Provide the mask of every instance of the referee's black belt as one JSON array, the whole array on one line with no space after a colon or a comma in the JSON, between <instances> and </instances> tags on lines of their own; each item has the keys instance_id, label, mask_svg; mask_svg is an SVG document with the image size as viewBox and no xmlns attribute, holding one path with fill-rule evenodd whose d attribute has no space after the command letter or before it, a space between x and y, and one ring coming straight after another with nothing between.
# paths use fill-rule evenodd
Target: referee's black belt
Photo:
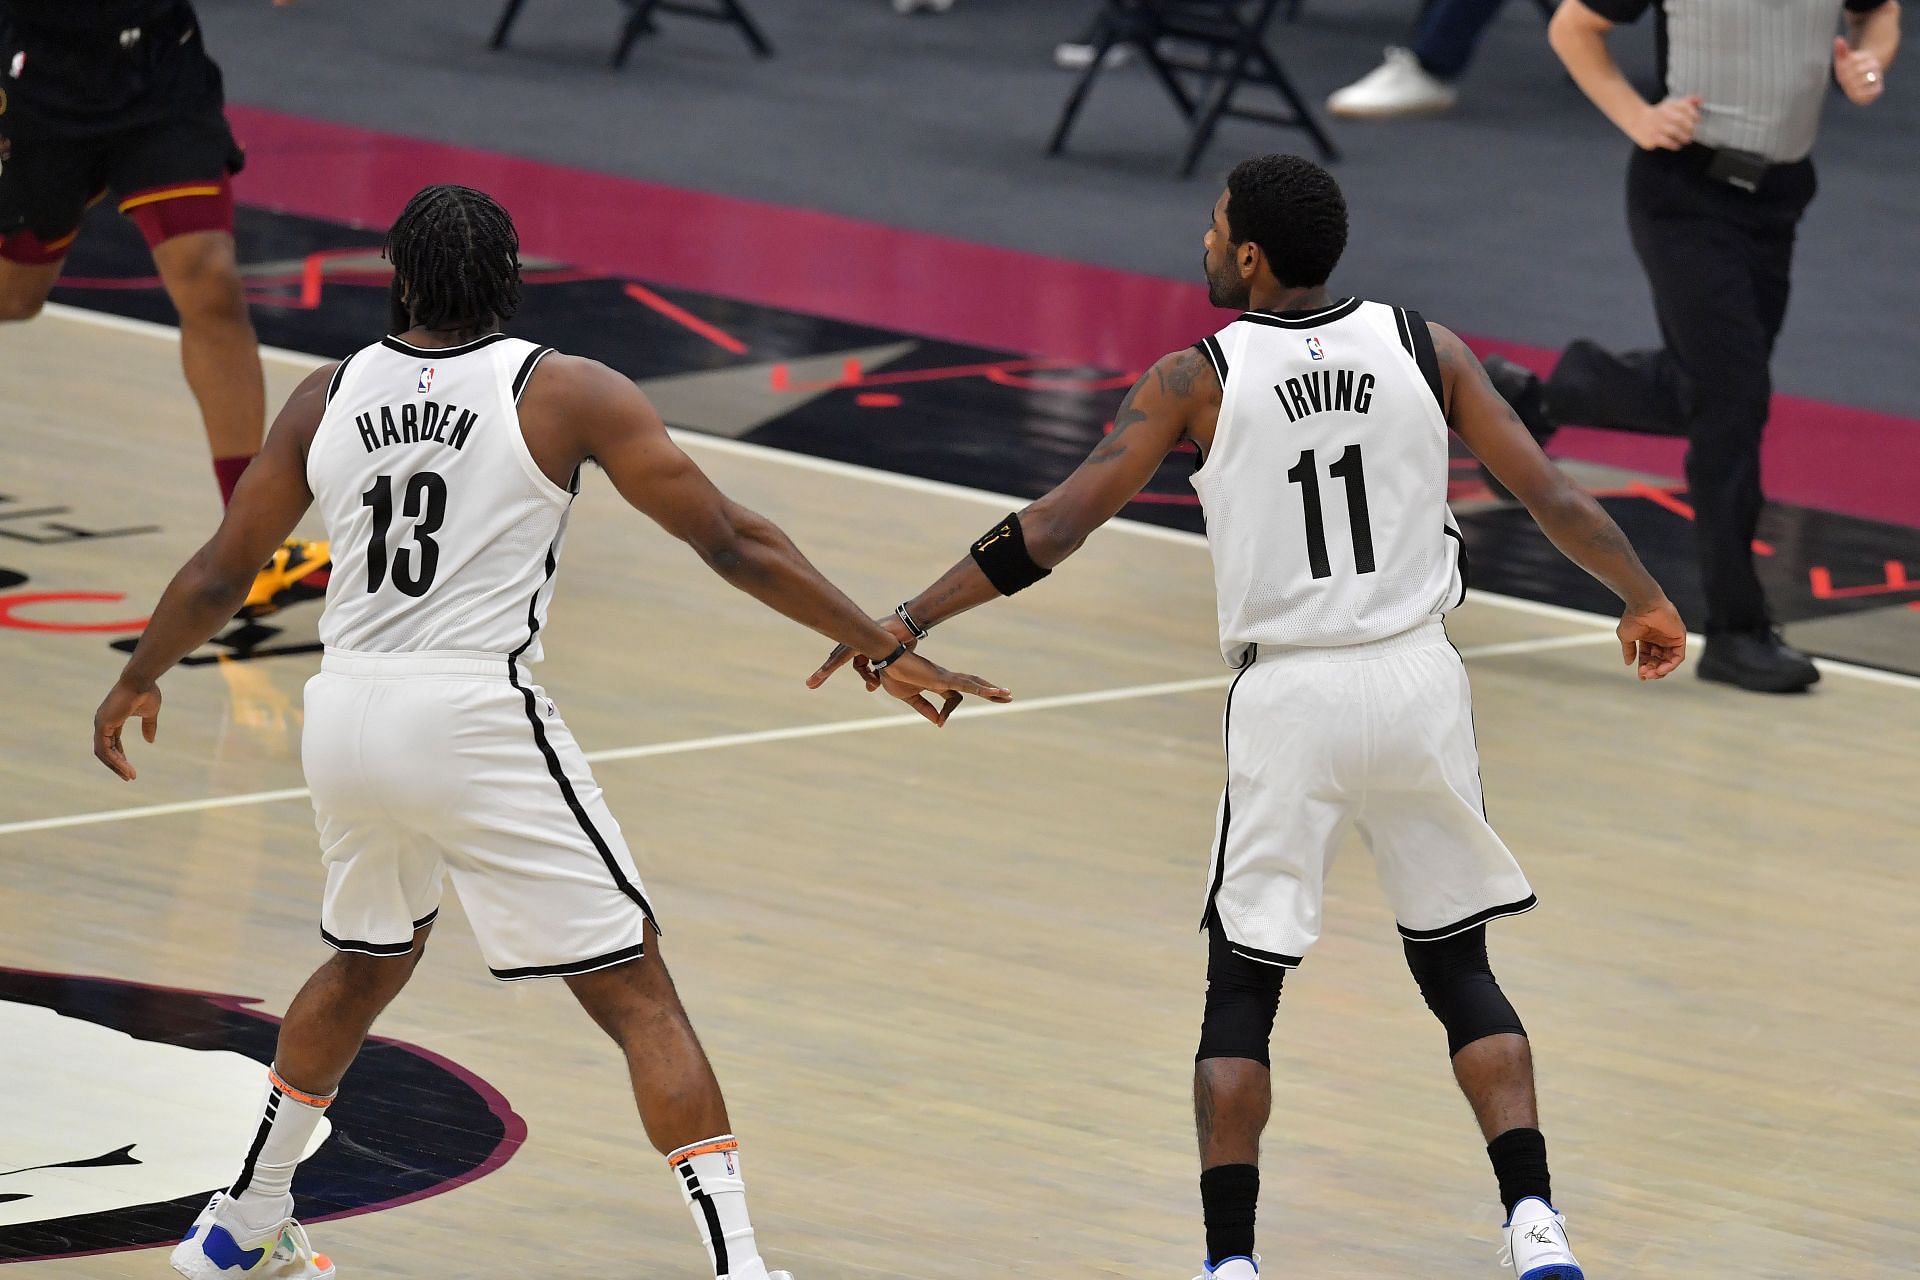
<instances>
[{"instance_id":1,"label":"referee's black belt","mask_svg":"<svg viewBox=\"0 0 1920 1280\"><path fill-rule=\"evenodd\" d=\"M1750 193L1757 193L1773 173L1799 165L1805 161L1776 162L1761 154L1729 148L1717 148L1697 143L1688 143L1679 153L1696 164L1706 177Z\"/></svg>"}]
</instances>

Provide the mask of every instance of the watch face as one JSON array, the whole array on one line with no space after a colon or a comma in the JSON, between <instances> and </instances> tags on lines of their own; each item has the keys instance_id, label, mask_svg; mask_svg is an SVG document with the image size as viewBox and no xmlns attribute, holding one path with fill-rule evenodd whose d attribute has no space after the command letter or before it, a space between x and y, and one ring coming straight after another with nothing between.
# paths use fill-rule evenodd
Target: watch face
<instances>
[{"instance_id":1,"label":"watch face","mask_svg":"<svg viewBox=\"0 0 1920 1280\"><path fill-rule=\"evenodd\" d=\"M183 1234L210 1195L231 1183L257 1126L279 1021L252 1009L250 997L180 990L94 977L0 969L0 1234L0 1263L170 1245ZM439 1193L500 1167L524 1139L525 1126L496 1090L443 1057L397 1041L371 1037L353 1069L353 1086L330 1106L299 1173L301 1217L310 1222L362 1213Z\"/></svg>"}]
</instances>

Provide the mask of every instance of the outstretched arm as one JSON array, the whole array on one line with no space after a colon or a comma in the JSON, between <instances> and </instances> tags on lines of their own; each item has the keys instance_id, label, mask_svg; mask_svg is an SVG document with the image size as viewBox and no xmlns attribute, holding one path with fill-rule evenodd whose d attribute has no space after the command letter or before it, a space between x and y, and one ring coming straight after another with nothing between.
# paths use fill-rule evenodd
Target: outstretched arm
<instances>
[{"instance_id":1,"label":"outstretched arm","mask_svg":"<svg viewBox=\"0 0 1920 1280\"><path fill-rule=\"evenodd\" d=\"M173 576L120 677L95 715L94 752L104 765L126 781L136 777L122 747L122 729L128 719L141 718L144 739L154 741L160 702L157 680L234 618L260 568L289 535L312 501L305 474L306 453L325 408L325 388L337 365L329 364L309 375L294 392L275 421L260 452L246 468L214 536Z\"/></svg>"},{"instance_id":2,"label":"outstretched arm","mask_svg":"<svg viewBox=\"0 0 1920 1280\"><path fill-rule=\"evenodd\" d=\"M1065 481L988 533L976 547L987 550L1023 541L1025 555L1037 570L1049 572L1081 547L1088 536L1127 505L1150 480L1170 452L1192 430L1197 420L1218 406L1221 388L1209 362L1198 351L1187 349L1161 358L1133 385L1116 414L1111 432ZM981 566L980 557L970 553L907 604L907 612L925 629L1004 594ZM835 650L808 683L816 688L853 655L843 647ZM903 625L883 619L891 634L906 638Z\"/></svg>"},{"instance_id":3,"label":"outstretched arm","mask_svg":"<svg viewBox=\"0 0 1920 1280\"><path fill-rule=\"evenodd\" d=\"M824 577L773 522L727 498L672 439L655 409L629 379L594 361L556 355L541 363L527 396L539 395L576 436L580 453L599 462L625 500L674 536L688 543L717 575L774 610L876 662L885 660L900 644ZM1011 695L978 677L950 672L910 654L887 667L891 691L940 724L963 692L1005 702ZM924 689L951 694L942 713L917 696Z\"/></svg>"},{"instance_id":4,"label":"outstretched arm","mask_svg":"<svg viewBox=\"0 0 1920 1280\"><path fill-rule=\"evenodd\" d=\"M1524 504L1540 528L1563 554L1613 591L1626 606L1619 632L1627 663L1638 661L1641 679L1656 679L1674 670L1684 658L1686 633L1672 604L1642 564L1628 539L1596 500L1568 478L1545 454L1491 383L1479 361L1458 337L1439 324L1429 324L1442 370L1449 424L1481 461Z\"/></svg>"}]
</instances>

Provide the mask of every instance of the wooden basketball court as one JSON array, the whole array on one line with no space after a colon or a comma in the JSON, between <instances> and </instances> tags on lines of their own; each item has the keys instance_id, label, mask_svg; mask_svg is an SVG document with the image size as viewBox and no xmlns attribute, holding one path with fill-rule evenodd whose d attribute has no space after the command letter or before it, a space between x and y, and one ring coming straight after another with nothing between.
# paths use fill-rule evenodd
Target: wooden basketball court
<instances>
[{"instance_id":1,"label":"wooden basketball court","mask_svg":"<svg viewBox=\"0 0 1920 1280\"><path fill-rule=\"evenodd\" d=\"M1201 1250L1188 1089L1204 962L1197 922L1220 772L1221 689L1206 548L1187 535L1116 525L1039 590L946 627L928 652L1012 687L1010 708L974 708L939 733L847 682L801 687L826 645L737 595L590 477L569 538L541 678L590 754L667 927L663 949L727 1088L767 1256L803 1280L1192 1276ZM1763 699L1680 678L1641 688L1624 672L1603 621L1540 606L1480 597L1449 622L1473 672L1489 810L1541 893L1540 911L1494 928L1494 965L1533 1033L1557 1192L1592 1276L1905 1277L1920 1254L1920 1003L1911 894L1920 680L1835 668L1809 698ZM126 601L42 600L0 613L0 658L11 673L0 723L0 964L254 997L275 1013L327 952L316 933L321 870L298 761L301 689L317 654L207 663L169 676L158 745L132 744L140 781L121 785L89 756L90 714L121 663L111 633L20 629L138 619L217 517L197 419L165 332L66 311L0 330L5 459L0 564L29 579L4 594L126 593ZM420 976L377 1030L449 1058L505 1094L529 1135L502 1168L442 1195L313 1228L350 1278L699 1277L705 1262L668 1172L644 1142L618 1058L557 983L495 984L450 896ZM1273 1276L1493 1276L1498 1214L1490 1171L1359 847L1335 871L1326 937L1282 1000L1260 1237ZM731 494L776 518L830 575L881 610L946 566L1007 500L691 436L688 448ZM27 1276L94 1280L167 1274L150 1249L28 1264ZM58 1108L0 1084L0 1139L61 1123ZM318 605L277 616L278 644L311 643ZM267 366L275 404L314 361L274 354ZM59 532L144 527L154 532L79 539Z\"/></svg>"}]
</instances>

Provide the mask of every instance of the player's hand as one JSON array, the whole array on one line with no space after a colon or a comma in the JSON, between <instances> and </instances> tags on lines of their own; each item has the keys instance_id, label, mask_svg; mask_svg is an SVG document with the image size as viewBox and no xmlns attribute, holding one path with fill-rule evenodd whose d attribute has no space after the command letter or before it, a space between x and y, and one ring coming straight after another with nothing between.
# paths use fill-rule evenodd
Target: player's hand
<instances>
[{"instance_id":1,"label":"player's hand","mask_svg":"<svg viewBox=\"0 0 1920 1280\"><path fill-rule=\"evenodd\" d=\"M1677 669L1685 659L1687 631L1672 603L1664 598L1650 606L1627 609L1615 631L1621 643L1625 666L1637 666L1638 677L1643 681L1659 679Z\"/></svg>"},{"instance_id":2,"label":"player's hand","mask_svg":"<svg viewBox=\"0 0 1920 1280\"><path fill-rule=\"evenodd\" d=\"M1849 100L1857 105L1867 105L1877 100L1885 90L1885 69L1879 58L1870 52L1852 50L1844 37L1836 36L1834 40L1834 67L1836 80Z\"/></svg>"},{"instance_id":3,"label":"player's hand","mask_svg":"<svg viewBox=\"0 0 1920 1280\"><path fill-rule=\"evenodd\" d=\"M821 666L806 680L807 688L818 689L837 671L855 656L852 648L844 643L835 646ZM900 642L906 644L910 652L917 647L918 641L895 613L873 619L876 625ZM880 687L877 682L868 676L868 692Z\"/></svg>"},{"instance_id":4,"label":"player's hand","mask_svg":"<svg viewBox=\"0 0 1920 1280\"><path fill-rule=\"evenodd\" d=\"M937 727L943 726L967 693L1001 704L1013 700L1010 692L974 675L949 671L914 653L908 653L875 676L865 655L853 657L854 667L866 682L868 690L883 689L891 696L901 700ZM943 694L942 706L936 707L923 695L928 692Z\"/></svg>"},{"instance_id":5,"label":"player's hand","mask_svg":"<svg viewBox=\"0 0 1920 1280\"><path fill-rule=\"evenodd\" d=\"M1635 144L1645 150L1679 150L1692 141L1698 126L1702 99L1697 96L1668 98L1657 104L1649 104L1626 132Z\"/></svg>"},{"instance_id":6,"label":"player's hand","mask_svg":"<svg viewBox=\"0 0 1920 1280\"><path fill-rule=\"evenodd\" d=\"M156 738L158 717L161 705L161 695L157 687L140 689L116 682L97 711L94 722L93 749L97 759L123 780L132 781L138 776L125 755L122 743L122 732L127 720L140 718L144 740L152 744Z\"/></svg>"}]
</instances>

